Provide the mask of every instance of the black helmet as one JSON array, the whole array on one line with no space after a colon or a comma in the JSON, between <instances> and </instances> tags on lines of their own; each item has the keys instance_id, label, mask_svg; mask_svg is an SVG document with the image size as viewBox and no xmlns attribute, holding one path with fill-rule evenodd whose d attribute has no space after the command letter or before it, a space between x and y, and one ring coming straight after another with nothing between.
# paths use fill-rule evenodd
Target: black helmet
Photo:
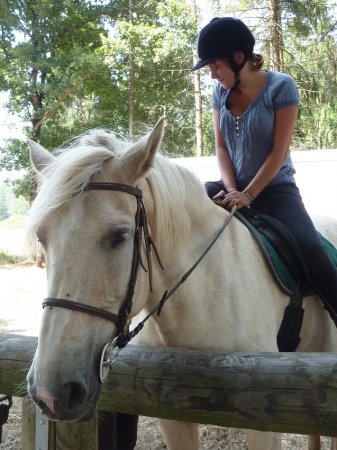
<instances>
[{"instance_id":1,"label":"black helmet","mask_svg":"<svg viewBox=\"0 0 337 450\"><path fill-rule=\"evenodd\" d=\"M241 20L231 17L219 18L215 18L201 30L198 37L197 46L198 55L200 59L198 63L191 69L194 71L200 69L213 61L224 57L228 57L234 71L239 72L248 58L252 56L255 43L254 37L249 29ZM245 56L245 62L239 66L235 65L232 55L236 51L242 51Z\"/></svg>"}]
</instances>

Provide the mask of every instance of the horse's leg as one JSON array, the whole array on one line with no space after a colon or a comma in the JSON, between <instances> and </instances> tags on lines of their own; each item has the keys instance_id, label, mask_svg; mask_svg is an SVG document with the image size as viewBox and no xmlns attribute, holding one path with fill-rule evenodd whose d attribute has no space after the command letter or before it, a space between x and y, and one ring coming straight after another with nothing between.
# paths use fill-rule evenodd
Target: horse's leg
<instances>
[{"instance_id":1,"label":"horse's leg","mask_svg":"<svg viewBox=\"0 0 337 450\"><path fill-rule=\"evenodd\" d=\"M272 432L263 432L252 430L245 430L246 439L246 443L249 450L281 450L281 434Z\"/></svg>"},{"instance_id":2,"label":"horse's leg","mask_svg":"<svg viewBox=\"0 0 337 450\"><path fill-rule=\"evenodd\" d=\"M337 450L337 438L333 437L331 440L331 450Z\"/></svg>"},{"instance_id":3,"label":"horse's leg","mask_svg":"<svg viewBox=\"0 0 337 450\"><path fill-rule=\"evenodd\" d=\"M320 436L316 435L309 435L308 438L308 450L319 450L321 449L320 440Z\"/></svg>"},{"instance_id":4,"label":"horse's leg","mask_svg":"<svg viewBox=\"0 0 337 450\"><path fill-rule=\"evenodd\" d=\"M164 436L165 442L169 450L198 450L198 424L169 420L159 419L160 427Z\"/></svg>"}]
</instances>

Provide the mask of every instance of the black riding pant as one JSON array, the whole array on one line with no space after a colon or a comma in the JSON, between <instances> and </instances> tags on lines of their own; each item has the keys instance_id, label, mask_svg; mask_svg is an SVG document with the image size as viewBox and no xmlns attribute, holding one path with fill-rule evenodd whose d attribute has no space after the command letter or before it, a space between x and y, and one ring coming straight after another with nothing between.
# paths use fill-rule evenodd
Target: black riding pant
<instances>
[{"instance_id":1,"label":"black riding pant","mask_svg":"<svg viewBox=\"0 0 337 450\"><path fill-rule=\"evenodd\" d=\"M337 313L337 271L336 267L321 243L316 231L315 227L304 206L299 190L296 185L287 185L268 187L252 202L251 207L254 211L271 216L279 220L282 224L286 226L296 239L302 252L308 268L314 288L317 292L337 325L337 314L333 314L333 312ZM217 182L213 183L206 183L206 188L209 196L212 198L222 189L224 189L222 182Z\"/></svg>"}]
</instances>

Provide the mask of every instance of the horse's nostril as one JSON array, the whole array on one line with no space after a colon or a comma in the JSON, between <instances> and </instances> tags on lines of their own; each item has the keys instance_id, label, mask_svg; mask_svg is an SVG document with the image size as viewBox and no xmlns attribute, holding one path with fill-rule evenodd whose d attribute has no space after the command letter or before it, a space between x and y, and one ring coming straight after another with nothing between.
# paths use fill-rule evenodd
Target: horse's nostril
<instances>
[{"instance_id":1,"label":"horse's nostril","mask_svg":"<svg viewBox=\"0 0 337 450\"><path fill-rule=\"evenodd\" d=\"M69 412L77 408L85 401L86 397L86 390L84 386L82 384L74 382L70 382L66 384L65 383L63 392L64 394L64 399L66 410Z\"/></svg>"}]
</instances>

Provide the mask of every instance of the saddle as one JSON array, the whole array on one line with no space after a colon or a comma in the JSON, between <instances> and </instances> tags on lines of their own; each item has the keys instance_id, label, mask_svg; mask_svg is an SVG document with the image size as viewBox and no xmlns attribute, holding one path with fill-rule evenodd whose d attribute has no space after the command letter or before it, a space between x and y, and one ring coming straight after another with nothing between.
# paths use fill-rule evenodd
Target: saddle
<instances>
[{"instance_id":1,"label":"saddle","mask_svg":"<svg viewBox=\"0 0 337 450\"><path fill-rule=\"evenodd\" d=\"M304 297L315 294L305 259L297 242L293 235L283 224L273 217L258 213L249 208L244 208L234 214L250 231L259 246L272 275L277 284L290 298L289 303L285 310L282 322L277 337L277 342L279 351L284 352L291 352L295 351L300 341L300 333L304 316L303 301ZM325 249L328 253L337 267L337 250L331 242L327 240L324 236L317 232L322 243ZM222 206L222 203L214 202L218 204Z\"/></svg>"}]
</instances>

